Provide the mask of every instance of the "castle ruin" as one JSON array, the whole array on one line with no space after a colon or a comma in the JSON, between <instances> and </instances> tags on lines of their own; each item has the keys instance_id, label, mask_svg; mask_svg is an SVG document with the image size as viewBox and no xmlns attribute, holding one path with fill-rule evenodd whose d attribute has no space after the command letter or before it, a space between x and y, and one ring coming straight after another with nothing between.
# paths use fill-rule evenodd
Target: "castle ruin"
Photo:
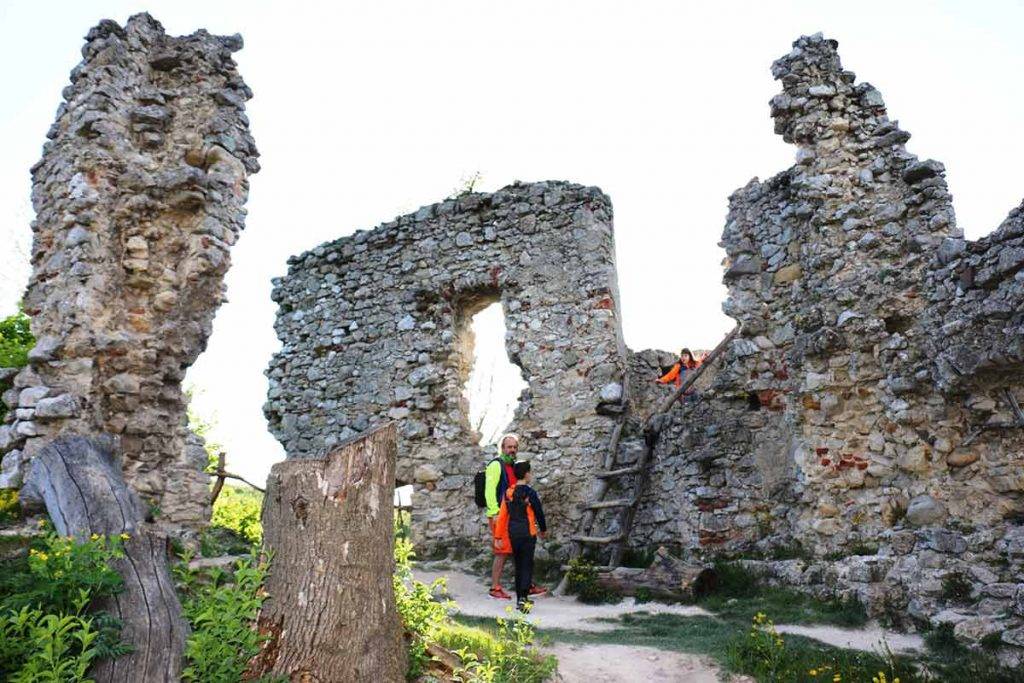
<instances>
[{"instance_id":1,"label":"castle ruin","mask_svg":"<svg viewBox=\"0 0 1024 683\"><path fill-rule=\"evenodd\" d=\"M721 244L727 253L725 312L742 327L700 400L683 402L660 420L653 470L628 541L636 549L667 545L696 556L743 556L766 577L825 595L858 598L874 613L914 622L953 621L957 635L974 642L994 632L1017 654L1024 645L1024 499L1021 398L1024 209L1016 208L993 235L968 243L957 226L942 164L906 152L907 133L888 117L880 92L841 67L836 42L817 35L803 38L771 68L783 91L770 102L776 132L797 148L797 164L769 180L751 182L732 195ZM466 194L297 256L275 288L282 350L271 363L268 420L291 457L303 457L384 420L400 421L399 481L415 484L413 532L428 549L480 546L484 519L471 503L471 476L486 460L468 426L462 390L468 369L467 319L486 302L501 300L508 327L507 350L529 384L511 427L524 435L523 456L535 459L555 519L554 540L562 545L573 535L615 422L624 423L620 462L642 449L641 425L665 394L652 388L657 354L628 352L621 343L609 201L596 189L551 182L513 185L492 194ZM973 587L970 606L943 598L943 583L954 575ZM615 533L614 515L596 523Z\"/></svg>"}]
</instances>

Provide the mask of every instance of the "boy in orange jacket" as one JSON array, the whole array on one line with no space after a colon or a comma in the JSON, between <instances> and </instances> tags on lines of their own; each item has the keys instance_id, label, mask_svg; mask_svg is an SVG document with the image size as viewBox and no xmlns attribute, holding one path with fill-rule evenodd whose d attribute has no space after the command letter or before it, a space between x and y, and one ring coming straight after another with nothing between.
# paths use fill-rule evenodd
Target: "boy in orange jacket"
<instances>
[{"instance_id":1,"label":"boy in orange jacket","mask_svg":"<svg viewBox=\"0 0 1024 683\"><path fill-rule=\"evenodd\" d=\"M514 464L516 484L508 488L503 497L494 532L494 542L495 550L511 548L514 562L517 606L520 611L527 612L533 604L529 599L533 577L533 570L537 536L544 537L547 530L543 509L539 496L529 483L532 479L530 462L520 461Z\"/></svg>"}]
</instances>

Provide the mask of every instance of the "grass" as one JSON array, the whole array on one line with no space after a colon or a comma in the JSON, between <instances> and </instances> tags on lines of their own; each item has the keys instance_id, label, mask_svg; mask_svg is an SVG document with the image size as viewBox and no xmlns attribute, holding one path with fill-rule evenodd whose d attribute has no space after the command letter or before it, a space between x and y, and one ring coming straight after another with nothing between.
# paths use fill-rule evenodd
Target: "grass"
<instances>
[{"instance_id":1,"label":"grass","mask_svg":"<svg viewBox=\"0 0 1024 683\"><path fill-rule=\"evenodd\" d=\"M501 625L491 618L486 628L452 621L441 626L436 635L436 643L458 654L463 661L477 662L488 667L491 680L521 683L539 683L549 680L558 666L554 656L541 654L531 649L518 648L521 639L515 635L517 626L514 620L504 620ZM476 677L486 679L488 675L469 669ZM534 638L531 632L530 641Z\"/></svg>"},{"instance_id":2,"label":"grass","mask_svg":"<svg viewBox=\"0 0 1024 683\"><path fill-rule=\"evenodd\" d=\"M868 617L862 605L856 601L820 600L806 594L788 589L760 585L756 578L740 565L733 563L720 563L715 566L720 582L714 592L699 599L698 604L722 619L745 625L758 613L769 614L777 623L796 624L823 624L847 627L858 627L867 623Z\"/></svg>"}]
</instances>

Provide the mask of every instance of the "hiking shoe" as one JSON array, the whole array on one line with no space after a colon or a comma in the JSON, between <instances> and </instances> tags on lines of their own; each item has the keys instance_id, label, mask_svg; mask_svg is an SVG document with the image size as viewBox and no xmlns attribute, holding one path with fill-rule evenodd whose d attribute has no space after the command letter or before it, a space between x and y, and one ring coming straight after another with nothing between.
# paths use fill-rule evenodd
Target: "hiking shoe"
<instances>
[{"instance_id":1,"label":"hiking shoe","mask_svg":"<svg viewBox=\"0 0 1024 683\"><path fill-rule=\"evenodd\" d=\"M511 595L504 591L502 587L498 586L492 588L489 592L489 597L496 599L509 600L511 599Z\"/></svg>"},{"instance_id":2,"label":"hiking shoe","mask_svg":"<svg viewBox=\"0 0 1024 683\"><path fill-rule=\"evenodd\" d=\"M529 589L528 593L530 597L547 595L549 591L545 588L536 585L532 585Z\"/></svg>"}]
</instances>

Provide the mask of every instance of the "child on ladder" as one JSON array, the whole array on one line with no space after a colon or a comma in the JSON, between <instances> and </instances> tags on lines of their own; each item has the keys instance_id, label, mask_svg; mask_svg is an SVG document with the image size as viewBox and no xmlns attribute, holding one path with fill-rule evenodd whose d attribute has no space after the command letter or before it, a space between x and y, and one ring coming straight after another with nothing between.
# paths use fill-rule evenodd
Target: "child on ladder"
<instances>
[{"instance_id":1,"label":"child on ladder","mask_svg":"<svg viewBox=\"0 0 1024 683\"><path fill-rule=\"evenodd\" d=\"M530 462L520 461L514 464L516 484L508 488L502 498L501 506L494 530L494 541L496 549L511 547L514 562L517 608L526 613L532 606L530 598L533 581L533 570L537 536L544 537L546 533L546 522L539 496L529 483L532 479Z\"/></svg>"}]
</instances>

